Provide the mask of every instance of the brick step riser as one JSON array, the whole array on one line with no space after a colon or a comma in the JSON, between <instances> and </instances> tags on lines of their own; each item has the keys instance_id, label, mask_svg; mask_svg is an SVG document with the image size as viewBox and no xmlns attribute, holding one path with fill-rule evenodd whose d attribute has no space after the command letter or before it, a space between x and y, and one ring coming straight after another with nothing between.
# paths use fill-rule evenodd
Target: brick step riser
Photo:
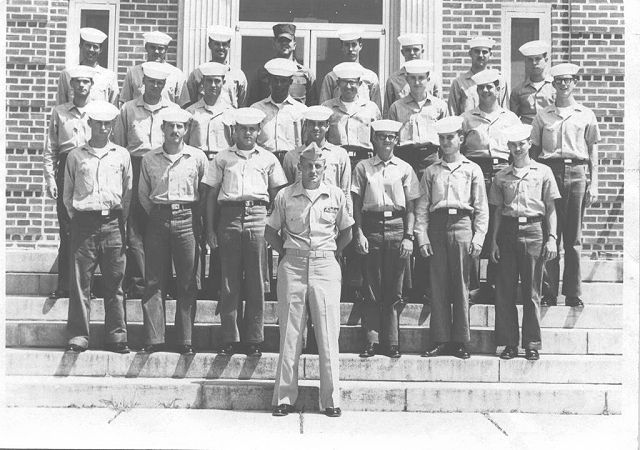
<instances>
[{"instance_id":1,"label":"brick step riser","mask_svg":"<svg viewBox=\"0 0 640 450\"><path fill-rule=\"evenodd\" d=\"M366 359L342 354L340 360L340 380L392 381L477 382L544 383L573 384L577 383L616 384L621 382L622 358L613 356L563 357L544 355L540 361L528 361L522 358L505 361L493 356L477 356L465 361L452 357L424 358L407 354L396 361L382 355ZM188 357L173 353L135 354L122 355L99 351L91 351L76 355L57 351L8 349L6 355L6 374L10 376L61 376L167 378L186 378L271 380L275 378L278 355L274 353L266 353L260 358L249 358L243 355L226 356L209 353L201 353ZM299 379L319 380L318 357L314 355L302 355L299 365Z\"/></svg>"},{"instance_id":2,"label":"brick step riser","mask_svg":"<svg viewBox=\"0 0 640 450\"><path fill-rule=\"evenodd\" d=\"M553 329L542 329L543 354L621 354L622 334L621 330ZM66 323L54 322L10 322L6 322L6 347L33 347L62 348L67 344ZM400 332L400 346L403 351L409 353L418 353L430 346L429 328L424 327L401 327ZM193 333L193 344L198 350L215 350L222 344L220 325L195 325ZM340 336L340 351L344 353L356 353L362 350L365 341L363 330L358 326L342 326ZM468 347L472 353L493 354L497 351L493 338L494 332L488 328L476 328L471 330L471 341ZM265 325L265 339L263 351L277 352L279 344L279 331L277 325ZM128 328L128 341L135 348L139 348L143 342L143 332L142 325L129 323ZM104 326L98 323L92 323L90 348L103 348ZM173 343L173 327L167 326L166 343Z\"/></svg>"},{"instance_id":3,"label":"brick step riser","mask_svg":"<svg viewBox=\"0 0 640 450\"><path fill-rule=\"evenodd\" d=\"M489 383L469 385L465 383L388 383L344 382L341 387L341 407L347 411L385 411L530 413L565 414L620 414L621 398L619 386L563 385L500 385ZM255 382L184 380L162 383L151 383L144 380L129 380L123 384L120 379L97 382L94 378L88 383L79 383L74 380L49 380L44 383L41 376L24 379L9 376L6 389L7 407L93 407L154 408L188 408L234 410L270 410L273 392L273 382ZM319 387L317 382L302 381L296 407L308 412L318 410Z\"/></svg>"}]
</instances>

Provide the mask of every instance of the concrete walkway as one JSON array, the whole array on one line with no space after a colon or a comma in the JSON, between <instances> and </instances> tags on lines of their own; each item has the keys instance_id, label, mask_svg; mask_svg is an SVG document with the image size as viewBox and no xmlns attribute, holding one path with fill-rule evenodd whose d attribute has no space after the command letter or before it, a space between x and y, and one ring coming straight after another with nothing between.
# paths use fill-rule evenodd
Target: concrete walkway
<instances>
[{"instance_id":1,"label":"concrete walkway","mask_svg":"<svg viewBox=\"0 0 640 450\"><path fill-rule=\"evenodd\" d=\"M117 404L104 408L66 409L43 408L13 408L0 410L0 447L92 448L223 448L222 444L229 444L234 448L288 448L288 442L301 443L307 447L330 449L356 448L399 448L399 444L414 443L419 448L446 448L535 449L574 448L578 443L581 450L593 448L637 449L636 430L627 428L622 416L589 416L526 414L475 414L449 413L445 414L373 412L344 412L342 417L331 419L317 413L299 413L276 419L266 412L171 409L139 409L123 410Z\"/></svg>"}]
</instances>

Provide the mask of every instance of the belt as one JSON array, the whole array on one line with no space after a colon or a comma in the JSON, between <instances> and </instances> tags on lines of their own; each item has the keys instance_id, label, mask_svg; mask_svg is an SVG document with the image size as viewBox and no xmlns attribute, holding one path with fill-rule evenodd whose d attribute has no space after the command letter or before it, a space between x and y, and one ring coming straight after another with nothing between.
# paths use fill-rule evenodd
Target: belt
<instances>
[{"instance_id":1,"label":"belt","mask_svg":"<svg viewBox=\"0 0 640 450\"><path fill-rule=\"evenodd\" d=\"M470 160L480 165L481 164L489 164L489 163L493 165L504 164L508 164L508 160L506 159L496 157L492 157L486 156L488 157L466 157Z\"/></svg>"},{"instance_id":2,"label":"belt","mask_svg":"<svg viewBox=\"0 0 640 450\"><path fill-rule=\"evenodd\" d=\"M566 166L570 166L583 165L589 164L588 160L579 159L575 158L547 158L545 159L541 159L538 161L547 165L556 164L562 164Z\"/></svg>"},{"instance_id":3,"label":"belt","mask_svg":"<svg viewBox=\"0 0 640 450\"><path fill-rule=\"evenodd\" d=\"M122 209L106 209L104 210L81 211L77 211L78 215L101 219L102 220L111 220L122 217Z\"/></svg>"},{"instance_id":4,"label":"belt","mask_svg":"<svg viewBox=\"0 0 640 450\"><path fill-rule=\"evenodd\" d=\"M244 208L256 206L262 206L269 207L269 202L261 200L251 200L249 201L224 201L218 204L222 207L242 207Z\"/></svg>"},{"instance_id":5,"label":"belt","mask_svg":"<svg viewBox=\"0 0 640 450\"><path fill-rule=\"evenodd\" d=\"M190 210L195 207L195 203L174 203L170 204L154 204L154 207L161 209L169 209L172 211L186 210Z\"/></svg>"},{"instance_id":6,"label":"belt","mask_svg":"<svg viewBox=\"0 0 640 450\"><path fill-rule=\"evenodd\" d=\"M404 217L406 211L396 210L391 211L363 211L363 214L367 217L369 217L380 220L386 220Z\"/></svg>"},{"instance_id":7,"label":"belt","mask_svg":"<svg viewBox=\"0 0 640 450\"><path fill-rule=\"evenodd\" d=\"M307 250L295 249L285 248L285 256L289 256L291 255L295 256L299 256L311 258L329 258L327 257L335 258L335 251L329 251Z\"/></svg>"},{"instance_id":8,"label":"belt","mask_svg":"<svg viewBox=\"0 0 640 450\"><path fill-rule=\"evenodd\" d=\"M515 222L517 221L518 225L523 226L529 224L540 222L542 222L544 218L544 216L534 216L530 217L522 216L518 217L508 216L502 216L503 220L505 220Z\"/></svg>"},{"instance_id":9,"label":"belt","mask_svg":"<svg viewBox=\"0 0 640 450\"><path fill-rule=\"evenodd\" d=\"M456 208L440 208L435 210L434 209L433 213L440 214L445 214L451 216L455 216L459 215L472 217L472 211L466 209Z\"/></svg>"}]
</instances>

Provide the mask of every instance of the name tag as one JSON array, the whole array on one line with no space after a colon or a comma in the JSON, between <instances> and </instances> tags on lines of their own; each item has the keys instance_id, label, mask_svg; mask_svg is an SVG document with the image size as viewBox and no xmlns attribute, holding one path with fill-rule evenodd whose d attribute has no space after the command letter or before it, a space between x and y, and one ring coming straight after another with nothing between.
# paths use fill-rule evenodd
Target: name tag
<instances>
[{"instance_id":1,"label":"name tag","mask_svg":"<svg viewBox=\"0 0 640 450\"><path fill-rule=\"evenodd\" d=\"M392 217L393 215L392 211L388 211L388 210L383 212L383 217L388 218Z\"/></svg>"},{"instance_id":2,"label":"name tag","mask_svg":"<svg viewBox=\"0 0 640 450\"><path fill-rule=\"evenodd\" d=\"M173 211L178 210L180 209L180 205L178 204L171 204L171 210Z\"/></svg>"},{"instance_id":3,"label":"name tag","mask_svg":"<svg viewBox=\"0 0 640 450\"><path fill-rule=\"evenodd\" d=\"M566 164L570 164L574 161L571 159L564 159L564 163Z\"/></svg>"},{"instance_id":4,"label":"name tag","mask_svg":"<svg viewBox=\"0 0 640 450\"><path fill-rule=\"evenodd\" d=\"M493 164L495 165L499 164L500 161L498 160L500 159L494 158L493 159Z\"/></svg>"},{"instance_id":5,"label":"name tag","mask_svg":"<svg viewBox=\"0 0 640 450\"><path fill-rule=\"evenodd\" d=\"M103 209L105 210L101 210L101 216L108 216L110 212L110 210L108 209Z\"/></svg>"},{"instance_id":6,"label":"name tag","mask_svg":"<svg viewBox=\"0 0 640 450\"><path fill-rule=\"evenodd\" d=\"M448 214L451 215L456 215L458 214L458 210L455 208L449 208L448 210Z\"/></svg>"},{"instance_id":7,"label":"name tag","mask_svg":"<svg viewBox=\"0 0 640 450\"><path fill-rule=\"evenodd\" d=\"M526 224L527 222L527 217L518 217L518 223L521 224Z\"/></svg>"}]
</instances>

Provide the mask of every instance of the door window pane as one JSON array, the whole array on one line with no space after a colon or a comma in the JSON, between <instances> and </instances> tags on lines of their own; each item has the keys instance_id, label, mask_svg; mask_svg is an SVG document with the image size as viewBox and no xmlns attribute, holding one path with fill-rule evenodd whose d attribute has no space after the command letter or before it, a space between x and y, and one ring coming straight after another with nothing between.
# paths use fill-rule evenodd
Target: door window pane
<instances>
[{"instance_id":1,"label":"door window pane","mask_svg":"<svg viewBox=\"0 0 640 450\"><path fill-rule=\"evenodd\" d=\"M251 77L257 72L258 68L263 66L266 62L275 57L275 51L273 45L273 36L243 36L241 48L241 66L247 77ZM304 56L304 37L296 36L296 60L305 65Z\"/></svg>"},{"instance_id":2,"label":"door window pane","mask_svg":"<svg viewBox=\"0 0 640 450\"><path fill-rule=\"evenodd\" d=\"M316 76L320 84L324 76L332 70L334 66L343 61L340 45L340 40L336 38L329 38L317 37L317 47ZM360 53L360 64L378 74L379 70L379 51L380 39L363 39L363 47Z\"/></svg>"},{"instance_id":3,"label":"door window pane","mask_svg":"<svg viewBox=\"0 0 640 450\"><path fill-rule=\"evenodd\" d=\"M80 28L89 27L97 29L109 35L109 11L103 10L83 9L85 10L81 10L81 19ZM102 44L102 51L98 58L99 65L108 69L109 42L111 35Z\"/></svg>"},{"instance_id":4,"label":"door window pane","mask_svg":"<svg viewBox=\"0 0 640 450\"><path fill-rule=\"evenodd\" d=\"M525 61L524 56L518 50L523 44L530 41L539 39L539 29L540 27L538 18L513 18L511 24L511 86L515 86L521 82L525 77L527 70L525 66Z\"/></svg>"},{"instance_id":5,"label":"door window pane","mask_svg":"<svg viewBox=\"0 0 640 450\"><path fill-rule=\"evenodd\" d=\"M377 24L382 24L383 0L250 0L239 0L239 21L278 22L309 22Z\"/></svg>"}]
</instances>

